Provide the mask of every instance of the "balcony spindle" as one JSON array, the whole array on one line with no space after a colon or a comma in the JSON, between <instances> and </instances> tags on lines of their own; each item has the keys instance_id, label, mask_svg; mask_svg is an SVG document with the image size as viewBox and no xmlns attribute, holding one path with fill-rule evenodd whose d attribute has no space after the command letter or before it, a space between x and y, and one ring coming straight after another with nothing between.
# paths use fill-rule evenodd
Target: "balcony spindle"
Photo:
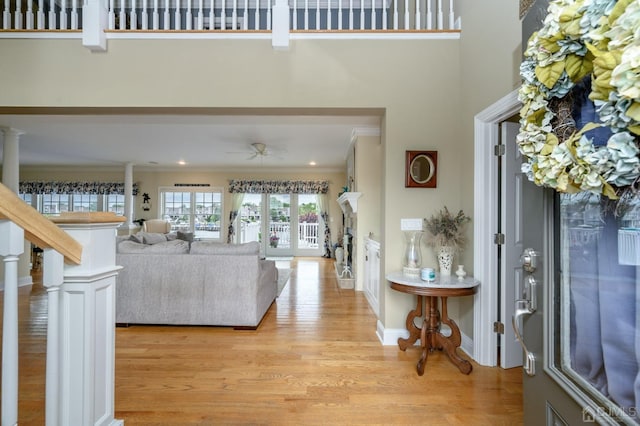
<instances>
[{"instance_id":1,"label":"balcony spindle","mask_svg":"<svg viewBox=\"0 0 640 426\"><path fill-rule=\"evenodd\" d=\"M291 0L291 2L292 6L290 6L292 10L292 20L291 27L294 31L298 29L298 25L297 12L298 11L297 6L297 0Z\"/></svg>"},{"instance_id":2,"label":"balcony spindle","mask_svg":"<svg viewBox=\"0 0 640 426\"><path fill-rule=\"evenodd\" d=\"M23 27L23 16L22 9L21 0L16 0L16 8L14 18L14 29L22 29Z\"/></svg>"},{"instance_id":3,"label":"balcony spindle","mask_svg":"<svg viewBox=\"0 0 640 426\"><path fill-rule=\"evenodd\" d=\"M68 21L67 4L67 0L62 0L60 16L60 23L59 28L64 30L68 29Z\"/></svg>"},{"instance_id":4,"label":"balcony spindle","mask_svg":"<svg viewBox=\"0 0 640 426\"><path fill-rule=\"evenodd\" d=\"M137 22L137 4L136 0L132 0L131 4L130 17L130 22L129 29L134 30L138 29Z\"/></svg>"},{"instance_id":5,"label":"balcony spindle","mask_svg":"<svg viewBox=\"0 0 640 426\"><path fill-rule=\"evenodd\" d=\"M342 0L338 0L338 29L341 30L343 29L343 22L342 4Z\"/></svg>"},{"instance_id":6,"label":"balcony spindle","mask_svg":"<svg viewBox=\"0 0 640 426\"><path fill-rule=\"evenodd\" d=\"M237 0L233 0L232 19L232 29L235 30L237 29L237 18L238 20L237 11Z\"/></svg>"},{"instance_id":7,"label":"balcony spindle","mask_svg":"<svg viewBox=\"0 0 640 426\"><path fill-rule=\"evenodd\" d=\"M38 9L36 17L37 24L37 29L41 30L45 28L44 0L39 0L38 3Z\"/></svg>"},{"instance_id":8,"label":"balcony spindle","mask_svg":"<svg viewBox=\"0 0 640 426\"><path fill-rule=\"evenodd\" d=\"M193 26L192 27L193 22L192 5L192 0L187 0L186 22L186 30L192 30Z\"/></svg>"},{"instance_id":9,"label":"balcony spindle","mask_svg":"<svg viewBox=\"0 0 640 426\"><path fill-rule=\"evenodd\" d=\"M203 30L203 22L204 18L203 7L204 0L198 0L198 10L197 21L197 25L196 29L199 30Z\"/></svg>"},{"instance_id":10,"label":"balcony spindle","mask_svg":"<svg viewBox=\"0 0 640 426\"><path fill-rule=\"evenodd\" d=\"M365 18L365 3L364 5L365 0L360 0L360 30L364 30L365 28L364 24Z\"/></svg>"},{"instance_id":11,"label":"balcony spindle","mask_svg":"<svg viewBox=\"0 0 640 426\"><path fill-rule=\"evenodd\" d=\"M387 0L382 0L382 28L383 30L387 30L387 21L388 17L387 10Z\"/></svg>"},{"instance_id":12,"label":"balcony spindle","mask_svg":"<svg viewBox=\"0 0 640 426\"><path fill-rule=\"evenodd\" d=\"M427 0L426 5L427 3L426 20L426 29L430 31L433 27L432 21L433 19L431 0Z\"/></svg>"},{"instance_id":13,"label":"balcony spindle","mask_svg":"<svg viewBox=\"0 0 640 426\"><path fill-rule=\"evenodd\" d=\"M223 32L226 28L226 1L224 0L222 0L221 9L221 18L220 20L221 22L220 28Z\"/></svg>"},{"instance_id":14,"label":"balcony spindle","mask_svg":"<svg viewBox=\"0 0 640 426\"><path fill-rule=\"evenodd\" d=\"M4 4L3 19L3 29L10 29L11 14L10 11L10 0L5 0Z\"/></svg>"},{"instance_id":15,"label":"balcony spindle","mask_svg":"<svg viewBox=\"0 0 640 426\"><path fill-rule=\"evenodd\" d=\"M455 27L455 20L454 9L453 4L454 0L449 0L449 29L454 29Z\"/></svg>"},{"instance_id":16,"label":"balcony spindle","mask_svg":"<svg viewBox=\"0 0 640 426\"><path fill-rule=\"evenodd\" d=\"M215 26L214 27L215 15L215 10L214 12L215 7L214 0L210 0L209 20L209 30L214 30ZM247 1L248 3L248 0L244 0Z\"/></svg>"},{"instance_id":17,"label":"balcony spindle","mask_svg":"<svg viewBox=\"0 0 640 426\"><path fill-rule=\"evenodd\" d=\"M247 30L248 28L248 1L250 0L244 0L244 4L243 23L242 28L243 30Z\"/></svg>"},{"instance_id":18,"label":"balcony spindle","mask_svg":"<svg viewBox=\"0 0 640 426\"><path fill-rule=\"evenodd\" d=\"M410 28L410 19L409 4L409 0L405 0L404 5L404 10L405 8L404 15L404 28L405 30Z\"/></svg>"},{"instance_id":19,"label":"balcony spindle","mask_svg":"<svg viewBox=\"0 0 640 426\"><path fill-rule=\"evenodd\" d=\"M177 30L181 30L182 28L182 21L181 4L180 0L176 0L176 8L174 16L174 21L175 19L174 25L174 29Z\"/></svg>"},{"instance_id":20,"label":"balcony spindle","mask_svg":"<svg viewBox=\"0 0 640 426\"><path fill-rule=\"evenodd\" d=\"M120 5L119 18L118 29L121 30L126 29L126 13L125 0L120 0Z\"/></svg>"},{"instance_id":21,"label":"balcony spindle","mask_svg":"<svg viewBox=\"0 0 640 426\"><path fill-rule=\"evenodd\" d=\"M327 0L327 10L326 14L327 18L327 25L326 29L331 30L332 28L332 0Z\"/></svg>"},{"instance_id":22,"label":"balcony spindle","mask_svg":"<svg viewBox=\"0 0 640 426\"><path fill-rule=\"evenodd\" d=\"M305 0L304 20L304 29L307 30L309 29L309 21L308 4L308 0Z\"/></svg>"},{"instance_id":23,"label":"balcony spindle","mask_svg":"<svg viewBox=\"0 0 640 426\"><path fill-rule=\"evenodd\" d=\"M33 2L28 0L27 4L26 23L26 29L33 30L34 28L34 19L33 6Z\"/></svg>"},{"instance_id":24,"label":"balcony spindle","mask_svg":"<svg viewBox=\"0 0 640 426\"><path fill-rule=\"evenodd\" d=\"M415 3L415 28L413 28L417 30L421 29L421 17L420 0L416 0Z\"/></svg>"},{"instance_id":25,"label":"balcony spindle","mask_svg":"<svg viewBox=\"0 0 640 426\"><path fill-rule=\"evenodd\" d=\"M159 28L159 14L158 10L159 6L158 4L158 0L154 0L153 4L152 19L152 26L153 30L158 30Z\"/></svg>"},{"instance_id":26,"label":"balcony spindle","mask_svg":"<svg viewBox=\"0 0 640 426\"><path fill-rule=\"evenodd\" d=\"M266 18L267 22L267 30L271 30L272 19L271 18L271 1L273 0L267 0L267 14Z\"/></svg>"},{"instance_id":27,"label":"balcony spindle","mask_svg":"<svg viewBox=\"0 0 640 426\"><path fill-rule=\"evenodd\" d=\"M353 0L349 0L349 30L353 30L354 29L354 25L353 6Z\"/></svg>"},{"instance_id":28,"label":"balcony spindle","mask_svg":"<svg viewBox=\"0 0 640 426\"><path fill-rule=\"evenodd\" d=\"M394 30L398 30L399 23L398 12L398 1L400 0L392 0L394 5L394 9L393 18L394 22L393 23L393 28Z\"/></svg>"},{"instance_id":29,"label":"balcony spindle","mask_svg":"<svg viewBox=\"0 0 640 426\"><path fill-rule=\"evenodd\" d=\"M256 30L260 29L260 11L259 13L260 5L260 0L256 0L256 5L254 17L254 29Z\"/></svg>"},{"instance_id":30,"label":"balcony spindle","mask_svg":"<svg viewBox=\"0 0 640 426\"><path fill-rule=\"evenodd\" d=\"M439 30L443 29L443 15L442 4L442 0L438 0L437 8L437 29Z\"/></svg>"},{"instance_id":31,"label":"balcony spindle","mask_svg":"<svg viewBox=\"0 0 640 426\"><path fill-rule=\"evenodd\" d=\"M320 29L320 0L316 0L316 5L315 24L315 28L316 30Z\"/></svg>"},{"instance_id":32,"label":"balcony spindle","mask_svg":"<svg viewBox=\"0 0 640 426\"><path fill-rule=\"evenodd\" d=\"M59 370L60 362L60 312L59 308L60 302L60 288L64 279L64 258L61 254L54 250L46 247L43 254L43 286L47 289L48 305L47 334L46 378L45 405L46 419L51 420L60 418L59 408L60 406L59 396L60 382Z\"/></svg>"},{"instance_id":33,"label":"balcony spindle","mask_svg":"<svg viewBox=\"0 0 640 426\"><path fill-rule=\"evenodd\" d=\"M371 0L371 29L373 30L378 29L377 27L376 4L376 0Z\"/></svg>"},{"instance_id":34,"label":"balcony spindle","mask_svg":"<svg viewBox=\"0 0 640 426\"><path fill-rule=\"evenodd\" d=\"M76 30L78 29L78 9L77 0L72 0L71 21L71 29Z\"/></svg>"},{"instance_id":35,"label":"balcony spindle","mask_svg":"<svg viewBox=\"0 0 640 426\"><path fill-rule=\"evenodd\" d=\"M170 30L171 28L170 9L170 5L169 0L165 0L164 4L163 25L163 29L166 30Z\"/></svg>"}]
</instances>

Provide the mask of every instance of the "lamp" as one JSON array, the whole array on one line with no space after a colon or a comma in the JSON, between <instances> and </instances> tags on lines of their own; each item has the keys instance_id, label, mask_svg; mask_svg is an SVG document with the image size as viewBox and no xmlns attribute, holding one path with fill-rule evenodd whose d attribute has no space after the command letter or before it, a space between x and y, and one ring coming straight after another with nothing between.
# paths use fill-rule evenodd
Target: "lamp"
<instances>
[{"instance_id":1,"label":"lamp","mask_svg":"<svg viewBox=\"0 0 640 426\"><path fill-rule=\"evenodd\" d=\"M421 251L421 240L424 230L424 219L416 218L414 219L401 219L401 230L404 233L406 246L404 251L403 262L403 275L414 277L418 277L420 274L420 270L422 262Z\"/></svg>"}]
</instances>

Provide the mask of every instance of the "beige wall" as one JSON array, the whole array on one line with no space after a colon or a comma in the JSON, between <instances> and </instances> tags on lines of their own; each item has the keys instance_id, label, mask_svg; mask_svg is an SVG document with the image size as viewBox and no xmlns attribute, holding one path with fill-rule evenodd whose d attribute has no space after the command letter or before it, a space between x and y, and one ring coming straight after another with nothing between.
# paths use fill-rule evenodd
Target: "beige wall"
<instances>
[{"instance_id":1,"label":"beige wall","mask_svg":"<svg viewBox=\"0 0 640 426\"><path fill-rule=\"evenodd\" d=\"M294 40L287 51L272 50L269 40L109 40L108 52L94 54L83 48L77 40L0 40L0 57L12 59L0 63L0 107L22 106L53 107L166 107L178 112L182 108L323 108L333 113L351 109L369 108L382 113L381 150L382 155L379 222L384 271L399 269L402 261L403 237L400 231L400 219L404 217L427 217L445 205L452 209L462 208L473 216L473 115L512 89L518 80L513 54L519 47L519 22L517 18L517 2L461 0L460 5L464 29L461 40ZM434 189L404 188L405 150L438 150L438 187ZM414 302L412 297L385 288L381 294L380 319L385 328L403 329L406 314ZM134 170L134 177L156 202L157 194L144 188L173 183L175 176ZM459 305L463 332L472 335L472 305L465 301ZM198 172L190 175L193 179L220 182L231 177L239 178L248 176ZM424 263L435 266L435 255L425 246L423 250ZM470 246L462 258L470 271L473 255ZM331 177L333 191L339 191L345 179Z\"/></svg>"}]
</instances>

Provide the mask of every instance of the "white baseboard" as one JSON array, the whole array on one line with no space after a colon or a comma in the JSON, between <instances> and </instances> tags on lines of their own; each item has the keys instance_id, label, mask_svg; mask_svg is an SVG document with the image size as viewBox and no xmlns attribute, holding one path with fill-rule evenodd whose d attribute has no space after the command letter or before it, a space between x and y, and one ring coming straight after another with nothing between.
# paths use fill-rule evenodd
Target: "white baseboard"
<instances>
[{"instance_id":1,"label":"white baseboard","mask_svg":"<svg viewBox=\"0 0 640 426\"><path fill-rule=\"evenodd\" d=\"M31 276L26 276L24 277L20 277L18 280L18 287L21 287L30 286L34 283ZM0 279L0 291L4 291L4 281Z\"/></svg>"},{"instance_id":2,"label":"white baseboard","mask_svg":"<svg viewBox=\"0 0 640 426\"><path fill-rule=\"evenodd\" d=\"M378 320L376 333L383 346L397 346L398 342L398 338L409 338L409 332L405 329L385 329L382 323ZM460 349L465 352L466 355L473 359L473 341L474 340L461 331L461 344ZM418 339L415 346L419 346L420 339Z\"/></svg>"}]
</instances>

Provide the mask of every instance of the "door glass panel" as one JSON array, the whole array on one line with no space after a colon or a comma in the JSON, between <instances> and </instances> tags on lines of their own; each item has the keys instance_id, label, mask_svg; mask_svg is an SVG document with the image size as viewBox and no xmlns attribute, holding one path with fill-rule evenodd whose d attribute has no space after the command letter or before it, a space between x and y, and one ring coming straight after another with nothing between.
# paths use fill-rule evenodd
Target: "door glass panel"
<instances>
[{"instance_id":1,"label":"door glass panel","mask_svg":"<svg viewBox=\"0 0 640 426\"><path fill-rule=\"evenodd\" d=\"M245 194L243 200L239 216L239 239L240 243L244 243L253 241L262 242L262 229L261 225L262 221L262 194Z\"/></svg>"},{"instance_id":2,"label":"door glass panel","mask_svg":"<svg viewBox=\"0 0 640 426\"><path fill-rule=\"evenodd\" d=\"M269 238L268 243L270 248L274 248L287 249L291 248L290 204L290 194L269 194L269 225L268 232Z\"/></svg>"},{"instance_id":3,"label":"door glass panel","mask_svg":"<svg viewBox=\"0 0 640 426\"><path fill-rule=\"evenodd\" d=\"M637 408L640 401L640 379L638 366L640 361L640 300L638 267L640 263L640 203L636 200L617 203L593 194L581 193L559 195L559 239L556 246L556 281L559 285L553 286L554 302L553 340L551 344L553 359L552 371L558 374L557 379L571 389L577 389L576 395L589 405L585 409L585 418L594 417L600 422L610 421L630 423L638 422Z\"/></svg>"},{"instance_id":4,"label":"door glass panel","mask_svg":"<svg viewBox=\"0 0 640 426\"><path fill-rule=\"evenodd\" d=\"M210 239L220 239L221 198L222 194L215 192L195 192L195 235L197 238Z\"/></svg>"},{"instance_id":5,"label":"door glass panel","mask_svg":"<svg viewBox=\"0 0 640 426\"><path fill-rule=\"evenodd\" d=\"M317 205L317 194L298 194L298 248L303 249L317 249L319 246L319 218L320 216Z\"/></svg>"}]
</instances>

